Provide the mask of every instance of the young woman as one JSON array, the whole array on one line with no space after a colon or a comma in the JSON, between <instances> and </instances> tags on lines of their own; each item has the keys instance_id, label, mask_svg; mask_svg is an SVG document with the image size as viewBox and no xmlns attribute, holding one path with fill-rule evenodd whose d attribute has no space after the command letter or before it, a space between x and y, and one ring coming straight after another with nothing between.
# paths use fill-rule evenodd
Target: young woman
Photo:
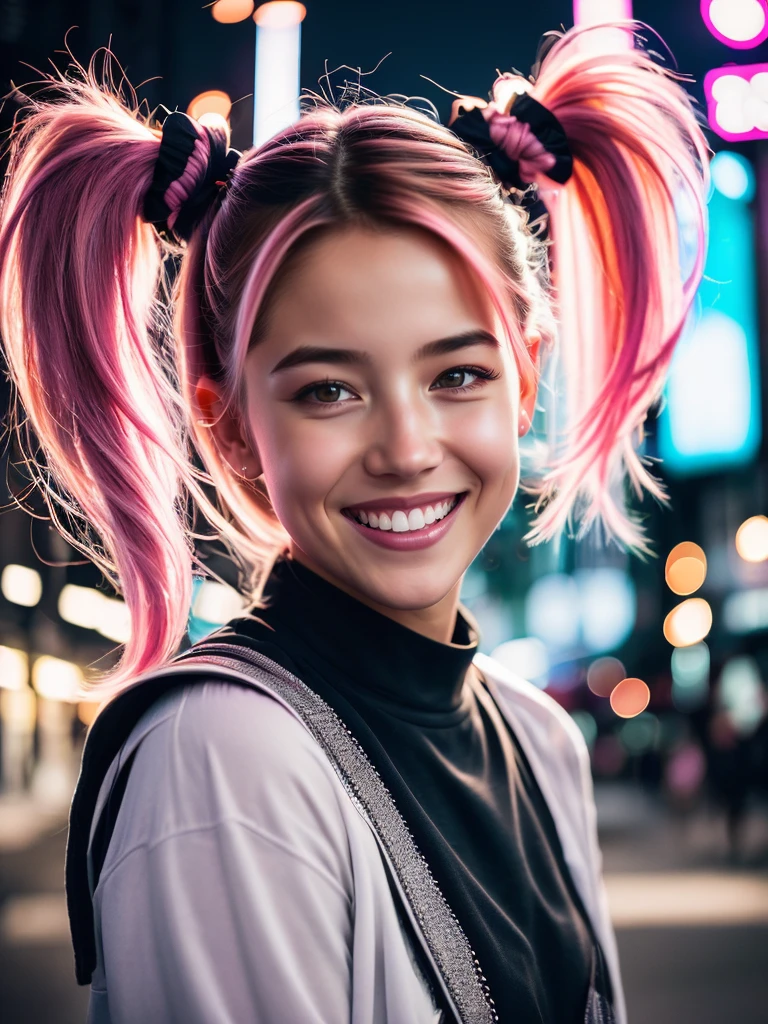
<instances>
[{"instance_id":1,"label":"young woman","mask_svg":"<svg viewBox=\"0 0 768 1024\"><path fill-rule=\"evenodd\" d=\"M587 749L571 719L551 698L478 651L478 626L459 600L463 575L507 512L519 483L518 438L530 428L543 359L558 352L569 388L530 541L552 538L575 514L639 551L646 543L621 494L624 479L664 496L634 450L643 418L656 398L702 271L707 148L684 90L640 49L596 57L574 30L552 40L534 82L510 74L496 81L490 101L457 101L451 128L394 101L310 110L277 137L241 156L228 148L227 134L174 112L159 130L89 75L60 83L64 97L36 104L14 133L0 229L2 339L24 412L58 487L43 492L84 521L77 543L124 593L134 627L121 663L100 685L109 696L89 734L71 818L67 881L79 982L91 984L91 1022L375 1022L502 1021L520 1024L626 1020L617 954L601 878ZM195 558L185 499L191 495L249 574L242 588L251 609L198 646L177 654L186 631ZM689 278L680 280L676 202L693 208L700 250ZM162 345L165 304L158 283L163 255L180 258L171 349ZM547 257L518 200L530 184L549 209ZM190 437L210 476L191 465Z\"/></svg>"}]
</instances>

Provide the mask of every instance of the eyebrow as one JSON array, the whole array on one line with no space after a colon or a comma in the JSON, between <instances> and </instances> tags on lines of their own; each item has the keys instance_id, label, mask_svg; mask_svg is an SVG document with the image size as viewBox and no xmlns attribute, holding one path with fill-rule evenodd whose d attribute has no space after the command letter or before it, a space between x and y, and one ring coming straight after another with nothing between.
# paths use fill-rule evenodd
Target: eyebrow
<instances>
[{"instance_id":1,"label":"eyebrow","mask_svg":"<svg viewBox=\"0 0 768 1024\"><path fill-rule=\"evenodd\" d=\"M372 359L368 353L344 348L331 348L319 346L300 346L281 359L270 372L270 375L308 363L321 362L337 365L371 365ZM472 329L463 333L429 342L419 348L415 354L414 361L419 361L428 358L448 354L474 345L481 344L496 348L500 347L496 337L488 331Z\"/></svg>"}]
</instances>

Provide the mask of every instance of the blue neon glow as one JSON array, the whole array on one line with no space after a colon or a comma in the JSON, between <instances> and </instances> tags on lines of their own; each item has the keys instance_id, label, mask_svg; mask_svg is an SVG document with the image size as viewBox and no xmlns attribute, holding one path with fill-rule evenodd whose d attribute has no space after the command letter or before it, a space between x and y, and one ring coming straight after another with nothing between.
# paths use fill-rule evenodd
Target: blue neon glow
<instances>
[{"instance_id":1,"label":"blue neon glow","mask_svg":"<svg viewBox=\"0 0 768 1024\"><path fill-rule=\"evenodd\" d=\"M755 189L755 179L751 164L741 155L727 150L723 150L715 155L710 164L713 186L726 198L748 202L754 197Z\"/></svg>"},{"instance_id":2,"label":"blue neon glow","mask_svg":"<svg viewBox=\"0 0 768 1024\"><path fill-rule=\"evenodd\" d=\"M679 477L747 465L756 457L761 440L754 216L748 204L754 193L754 178L751 166L738 154L722 151L713 162L713 188L709 203L709 240L705 270L690 328L677 346L665 390L666 403L658 422L659 454L668 472Z\"/></svg>"},{"instance_id":3,"label":"blue neon glow","mask_svg":"<svg viewBox=\"0 0 768 1024\"><path fill-rule=\"evenodd\" d=\"M202 618L195 615L193 610L195 606L198 595L204 581L202 577L194 576L192 587L192 598L190 604L190 609L188 620L187 632L190 644L196 643L212 633L216 630L221 628L221 623L210 622Z\"/></svg>"}]
</instances>

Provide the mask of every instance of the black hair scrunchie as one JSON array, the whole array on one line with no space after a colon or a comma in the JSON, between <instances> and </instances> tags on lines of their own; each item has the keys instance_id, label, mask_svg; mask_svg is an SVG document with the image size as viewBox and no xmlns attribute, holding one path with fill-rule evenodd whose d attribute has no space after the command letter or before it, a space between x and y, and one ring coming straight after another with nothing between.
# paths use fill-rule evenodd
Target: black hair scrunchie
<instances>
[{"instance_id":1,"label":"black hair scrunchie","mask_svg":"<svg viewBox=\"0 0 768 1024\"><path fill-rule=\"evenodd\" d=\"M146 222L153 224L160 233L172 236L181 241L188 241L194 230L220 195L223 188L227 183L242 154L237 150L229 148L223 135L198 123L182 111L174 111L167 116L162 127L162 137L151 184L144 198L142 217ZM172 229L168 225L168 219L174 211L166 204L165 195L170 185L181 177L193 152L201 131L206 132L210 142L208 163L204 174L177 212Z\"/></svg>"}]
</instances>

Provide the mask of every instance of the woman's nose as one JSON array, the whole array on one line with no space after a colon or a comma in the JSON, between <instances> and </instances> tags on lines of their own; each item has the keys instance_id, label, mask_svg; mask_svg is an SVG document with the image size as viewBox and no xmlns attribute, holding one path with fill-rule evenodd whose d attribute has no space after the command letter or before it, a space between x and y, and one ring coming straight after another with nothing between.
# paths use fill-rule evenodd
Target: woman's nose
<instances>
[{"instance_id":1,"label":"woman's nose","mask_svg":"<svg viewBox=\"0 0 768 1024\"><path fill-rule=\"evenodd\" d=\"M443 447L440 439L439 422L434 410L424 406L412 398L407 397L392 403L370 422L371 433L366 439L364 462L366 470L374 476L390 474L402 477L414 477L439 465L443 457Z\"/></svg>"}]
</instances>

